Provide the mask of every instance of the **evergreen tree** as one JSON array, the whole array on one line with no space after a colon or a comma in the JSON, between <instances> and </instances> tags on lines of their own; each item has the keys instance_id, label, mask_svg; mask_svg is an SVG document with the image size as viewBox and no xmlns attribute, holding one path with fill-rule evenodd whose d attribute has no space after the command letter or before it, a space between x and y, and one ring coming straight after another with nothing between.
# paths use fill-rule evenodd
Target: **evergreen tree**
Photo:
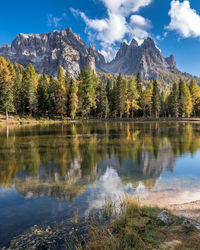
<instances>
[{"instance_id":1,"label":"evergreen tree","mask_svg":"<svg viewBox=\"0 0 200 250\"><path fill-rule=\"evenodd\" d=\"M181 117L189 117L191 115L192 111L192 103L191 96L189 88L184 80L181 80L180 82L179 95L180 107L180 111Z\"/></svg>"},{"instance_id":2,"label":"evergreen tree","mask_svg":"<svg viewBox=\"0 0 200 250\"><path fill-rule=\"evenodd\" d=\"M138 102L139 107L142 107L142 98L143 94L142 79L139 71L136 78L136 84L138 95L139 95ZM137 115L140 116L142 115L142 111L141 113L142 109L141 111L137 112Z\"/></svg>"},{"instance_id":3,"label":"evergreen tree","mask_svg":"<svg viewBox=\"0 0 200 250\"><path fill-rule=\"evenodd\" d=\"M175 81L172 87L172 90L170 94L169 99L168 106L170 109L169 111L172 116L177 118L178 116L179 118L179 87L177 82Z\"/></svg>"},{"instance_id":4,"label":"evergreen tree","mask_svg":"<svg viewBox=\"0 0 200 250\"><path fill-rule=\"evenodd\" d=\"M57 82L57 86L55 95L56 103L56 113L60 115L63 119L63 116L66 112L66 92L65 77L63 68L60 65L59 68Z\"/></svg>"},{"instance_id":5,"label":"evergreen tree","mask_svg":"<svg viewBox=\"0 0 200 250\"><path fill-rule=\"evenodd\" d=\"M15 72L14 89L13 87L14 95L14 104L15 110L17 114L21 114L23 111L23 89L24 87L22 83L23 77L24 67L22 65L15 63Z\"/></svg>"},{"instance_id":6,"label":"evergreen tree","mask_svg":"<svg viewBox=\"0 0 200 250\"><path fill-rule=\"evenodd\" d=\"M112 114L113 112L113 83L111 79L109 78L107 79L106 88L106 92L108 104L109 112L110 113Z\"/></svg>"},{"instance_id":7,"label":"evergreen tree","mask_svg":"<svg viewBox=\"0 0 200 250\"><path fill-rule=\"evenodd\" d=\"M75 119L78 107L78 98L77 94L78 92L78 88L76 83L72 78L70 82L69 93L69 105L70 117L73 119Z\"/></svg>"},{"instance_id":8,"label":"evergreen tree","mask_svg":"<svg viewBox=\"0 0 200 250\"><path fill-rule=\"evenodd\" d=\"M48 113L49 109L49 94L48 92L49 88L49 84L47 76L44 73L39 79L38 83L37 92L38 108L38 112L40 115L44 115Z\"/></svg>"},{"instance_id":9,"label":"evergreen tree","mask_svg":"<svg viewBox=\"0 0 200 250\"><path fill-rule=\"evenodd\" d=\"M13 85L14 83L11 75L9 69L7 62L3 57L0 57L0 110L6 114L6 120L8 120L8 113L14 111L13 90Z\"/></svg>"},{"instance_id":10,"label":"evergreen tree","mask_svg":"<svg viewBox=\"0 0 200 250\"><path fill-rule=\"evenodd\" d=\"M120 73L117 79L115 89L114 97L116 110L117 114L119 114L119 115L121 119L125 110L125 97L126 85L126 81L122 79L122 77L121 73Z\"/></svg>"},{"instance_id":11,"label":"evergreen tree","mask_svg":"<svg viewBox=\"0 0 200 250\"><path fill-rule=\"evenodd\" d=\"M154 80L153 85L152 101L152 110L155 118L158 118L159 117L160 107L160 99L158 85L157 80Z\"/></svg>"},{"instance_id":12,"label":"evergreen tree","mask_svg":"<svg viewBox=\"0 0 200 250\"><path fill-rule=\"evenodd\" d=\"M101 118L107 118L107 117L109 113L109 106L107 97L106 92L106 88L103 82L99 79L98 83L97 92L97 107L96 112L98 117Z\"/></svg>"},{"instance_id":13,"label":"evergreen tree","mask_svg":"<svg viewBox=\"0 0 200 250\"><path fill-rule=\"evenodd\" d=\"M79 89L78 93L79 103L79 111L82 117L84 117L88 118L89 115L90 117L91 111L96 109L96 78L93 72L91 72L89 67L87 66L84 71L81 72L79 78Z\"/></svg>"},{"instance_id":14,"label":"evergreen tree","mask_svg":"<svg viewBox=\"0 0 200 250\"><path fill-rule=\"evenodd\" d=\"M49 84L48 94L49 98L48 105L49 114L52 116L55 115L56 111L56 98L57 86L57 82L55 78L51 75L50 77Z\"/></svg>"},{"instance_id":15,"label":"evergreen tree","mask_svg":"<svg viewBox=\"0 0 200 250\"><path fill-rule=\"evenodd\" d=\"M22 108L23 112L27 113L31 115L37 111L37 91L38 77L32 64L29 64L25 70L23 76L22 83L23 81L22 96Z\"/></svg>"}]
</instances>

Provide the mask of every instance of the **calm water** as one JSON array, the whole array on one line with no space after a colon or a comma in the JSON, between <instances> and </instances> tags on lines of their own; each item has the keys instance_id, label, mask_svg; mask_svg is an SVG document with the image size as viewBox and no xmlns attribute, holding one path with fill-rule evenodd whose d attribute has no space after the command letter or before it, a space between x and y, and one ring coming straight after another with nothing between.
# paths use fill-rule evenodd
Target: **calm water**
<instances>
[{"instance_id":1,"label":"calm water","mask_svg":"<svg viewBox=\"0 0 200 250\"><path fill-rule=\"evenodd\" d=\"M136 124L126 122L122 123L90 122L65 125L46 125L30 127L0 128L0 246L6 245L15 236L32 226L62 220L73 217L74 211L78 210L79 216L84 216L94 209L101 208L107 198L116 199L127 192L142 197L153 203L159 202L177 203L200 200L200 124L190 123L146 123Z\"/></svg>"}]
</instances>

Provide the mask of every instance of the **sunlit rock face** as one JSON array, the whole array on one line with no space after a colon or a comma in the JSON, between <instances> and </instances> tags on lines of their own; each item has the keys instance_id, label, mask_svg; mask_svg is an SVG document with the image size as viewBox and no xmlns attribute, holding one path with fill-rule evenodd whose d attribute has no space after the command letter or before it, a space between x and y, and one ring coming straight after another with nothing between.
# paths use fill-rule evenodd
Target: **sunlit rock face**
<instances>
[{"instance_id":1,"label":"sunlit rock face","mask_svg":"<svg viewBox=\"0 0 200 250\"><path fill-rule=\"evenodd\" d=\"M32 63L36 69L36 71L40 74L44 72L48 74L52 74L56 76L58 71L58 66L61 65L64 69L69 71L69 72L73 77L77 77L81 70L83 70L86 65L89 65L91 69L95 71L100 66L105 63L104 57L98 53L94 46L87 47L84 41L77 35L72 32L71 28L61 30L60 32L56 30L50 33L46 33L38 35L36 34L32 34L28 35L24 34L19 34L12 43L11 45L3 45L0 49L0 55L15 62L22 64L23 66L27 66L30 63Z\"/></svg>"},{"instance_id":2,"label":"sunlit rock face","mask_svg":"<svg viewBox=\"0 0 200 250\"><path fill-rule=\"evenodd\" d=\"M161 52L156 46L154 42L151 38L148 38L139 46L134 38L129 45L124 42L121 44L120 48L114 60L105 66L105 71L109 73L117 73L121 72L122 74L131 75L136 75L139 71L142 77L142 78L146 80L158 78L160 72L170 73L171 72L177 71L176 64L175 60L173 55L167 58L164 57Z\"/></svg>"},{"instance_id":3,"label":"sunlit rock face","mask_svg":"<svg viewBox=\"0 0 200 250\"><path fill-rule=\"evenodd\" d=\"M119 50L116 55L115 59L109 63L106 63L104 56L100 54L92 43L88 48L86 44L79 36L72 32L71 28L60 30L56 30L50 33L46 33L38 35L36 34L30 34L28 35L20 33L14 40L11 45L3 45L0 48L0 55L8 59L26 66L30 63L32 63L39 74L44 72L56 76L58 71L58 66L61 65L66 70L68 70L72 77L77 77L80 71L84 69L87 64L94 72L113 73L120 73L128 75L136 75L139 71L143 79L151 79L159 77L159 72L163 72L168 73L177 71L176 67L176 63L173 55L167 58L164 57L151 38L146 38L140 47L134 38L129 45L124 42L121 45Z\"/></svg>"}]
</instances>

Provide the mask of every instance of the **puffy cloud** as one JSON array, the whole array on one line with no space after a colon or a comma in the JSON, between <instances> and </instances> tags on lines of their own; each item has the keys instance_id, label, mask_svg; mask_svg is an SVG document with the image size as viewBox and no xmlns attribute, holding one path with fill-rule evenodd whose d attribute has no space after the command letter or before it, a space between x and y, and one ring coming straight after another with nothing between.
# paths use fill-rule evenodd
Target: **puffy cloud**
<instances>
[{"instance_id":1,"label":"puffy cloud","mask_svg":"<svg viewBox=\"0 0 200 250\"><path fill-rule=\"evenodd\" d=\"M185 1L181 2L178 0L173 0L171 3L171 8L169 12L169 15L171 18L170 24L166 27L166 29L171 30L176 30L181 36L186 38L191 37L199 37L200 35L200 15L197 14L196 10L192 9L188 0L183 0Z\"/></svg>"},{"instance_id":2,"label":"puffy cloud","mask_svg":"<svg viewBox=\"0 0 200 250\"><path fill-rule=\"evenodd\" d=\"M89 35L90 38L97 39L100 43L101 48L101 52L105 57L108 61L112 59L116 53L116 43L121 41L128 35L130 40L134 37L140 44L148 35L147 31L151 26L150 21L139 15L132 15L136 12L140 10L140 8L144 7L150 4L153 0L101 0L107 10L107 17L102 19L91 19L86 16L83 12L71 8L72 13L77 16L78 14L83 19L86 24L86 31Z\"/></svg>"},{"instance_id":3,"label":"puffy cloud","mask_svg":"<svg viewBox=\"0 0 200 250\"><path fill-rule=\"evenodd\" d=\"M61 22L66 16L66 14L64 13L59 17L55 17L51 14L48 15L47 19L47 23L49 27L56 27L56 28L60 26L61 26Z\"/></svg>"}]
</instances>

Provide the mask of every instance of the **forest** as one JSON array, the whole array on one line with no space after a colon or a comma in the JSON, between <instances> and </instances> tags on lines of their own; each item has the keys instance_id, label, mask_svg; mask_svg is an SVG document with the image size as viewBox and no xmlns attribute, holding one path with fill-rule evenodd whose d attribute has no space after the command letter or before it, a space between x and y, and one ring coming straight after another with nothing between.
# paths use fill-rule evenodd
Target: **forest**
<instances>
[{"instance_id":1,"label":"forest","mask_svg":"<svg viewBox=\"0 0 200 250\"><path fill-rule=\"evenodd\" d=\"M144 85L139 73L137 77L133 76L124 76L120 74L115 78L110 75L104 75L96 74L87 67L80 73L77 79L71 78L69 72L64 70L60 65L57 78L53 76L48 76L44 73L41 75L37 74L32 64L30 64L25 68L21 65L10 61L0 56L0 112L5 114L7 121L10 113L22 116L26 115L36 117L68 117L72 119L84 119L95 118L99 119L112 118L130 118L145 117L147 118L172 117L176 118L181 117L195 117L200 116L200 88L197 82L194 80L187 82L182 78L178 83L176 79L168 92L162 90L162 84L155 80Z\"/></svg>"}]
</instances>

